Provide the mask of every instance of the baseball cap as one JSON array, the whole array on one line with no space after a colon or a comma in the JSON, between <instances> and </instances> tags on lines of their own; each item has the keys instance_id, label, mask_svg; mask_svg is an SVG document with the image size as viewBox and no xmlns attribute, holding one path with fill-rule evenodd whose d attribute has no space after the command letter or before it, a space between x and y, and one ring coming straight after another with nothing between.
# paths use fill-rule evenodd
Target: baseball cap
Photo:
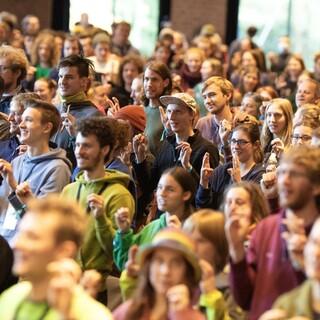
<instances>
[{"instance_id":1,"label":"baseball cap","mask_svg":"<svg viewBox=\"0 0 320 320\"><path fill-rule=\"evenodd\" d=\"M190 95L186 93L176 93L172 95L161 96L160 98L160 102L164 105L167 106L170 104L182 105L183 106L189 108L194 112L196 113L198 106L194 98Z\"/></svg>"}]
</instances>

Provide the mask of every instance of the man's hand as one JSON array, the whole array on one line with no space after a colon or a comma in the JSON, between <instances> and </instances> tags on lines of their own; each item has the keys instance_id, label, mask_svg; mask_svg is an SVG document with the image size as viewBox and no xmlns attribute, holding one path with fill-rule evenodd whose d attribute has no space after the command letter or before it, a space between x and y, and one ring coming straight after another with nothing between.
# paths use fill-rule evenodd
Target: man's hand
<instances>
[{"instance_id":1,"label":"man's hand","mask_svg":"<svg viewBox=\"0 0 320 320\"><path fill-rule=\"evenodd\" d=\"M187 142L180 142L175 149L180 150L180 154L179 159L182 165L186 170L190 170L191 167L190 158L192 151L190 144Z\"/></svg>"},{"instance_id":2,"label":"man's hand","mask_svg":"<svg viewBox=\"0 0 320 320\"><path fill-rule=\"evenodd\" d=\"M208 152L206 152L203 158L202 163L200 177L200 184L203 188L207 189L209 185L209 180L212 175L214 170L210 165L210 156Z\"/></svg>"},{"instance_id":3,"label":"man's hand","mask_svg":"<svg viewBox=\"0 0 320 320\"><path fill-rule=\"evenodd\" d=\"M8 162L2 159L0 159L0 172L1 176L5 179L7 183L13 191L14 189L15 191L17 184L17 183L14 177L13 172L12 165Z\"/></svg>"},{"instance_id":4,"label":"man's hand","mask_svg":"<svg viewBox=\"0 0 320 320\"><path fill-rule=\"evenodd\" d=\"M32 198L33 198L33 194L29 184L26 180L25 182L21 183L22 184L17 185L16 190L16 194L20 201L25 204Z\"/></svg>"},{"instance_id":5,"label":"man's hand","mask_svg":"<svg viewBox=\"0 0 320 320\"><path fill-rule=\"evenodd\" d=\"M135 154L137 163L140 163L144 161L146 157L147 142L144 134L138 134L133 137L133 150Z\"/></svg>"},{"instance_id":6,"label":"man's hand","mask_svg":"<svg viewBox=\"0 0 320 320\"><path fill-rule=\"evenodd\" d=\"M76 119L75 117L70 114L72 113L67 112L66 113L62 113L61 116L62 122L62 126L60 130L61 131L65 128L70 136L73 137L76 135L75 124L76 126Z\"/></svg>"},{"instance_id":7,"label":"man's hand","mask_svg":"<svg viewBox=\"0 0 320 320\"><path fill-rule=\"evenodd\" d=\"M94 217L94 218L98 219L97 218L104 216L104 198L101 196L93 193L89 195L88 194L87 200L88 206L90 209L90 211Z\"/></svg>"},{"instance_id":8,"label":"man's hand","mask_svg":"<svg viewBox=\"0 0 320 320\"><path fill-rule=\"evenodd\" d=\"M237 216L231 216L226 219L225 227L226 237L228 241L229 247L229 252L230 256L234 263L240 262L244 258L245 254L244 243L246 239L249 232L249 226L240 223L240 218Z\"/></svg>"},{"instance_id":9,"label":"man's hand","mask_svg":"<svg viewBox=\"0 0 320 320\"><path fill-rule=\"evenodd\" d=\"M200 287L202 293L209 293L216 290L215 273L213 268L211 264L208 262L202 259L199 262L200 267L202 272L201 276Z\"/></svg>"},{"instance_id":10,"label":"man's hand","mask_svg":"<svg viewBox=\"0 0 320 320\"><path fill-rule=\"evenodd\" d=\"M120 105L119 101L116 97L112 97L112 99L107 98L107 106L108 110L107 112L107 116L113 118L116 112L118 112L120 109Z\"/></svg>"},{"instance_id":11,"label":"man's hand","mask_svg":"<svg viewBox=\"0 0 320 320\"><path fill-rule=\"evenodd\" d=\"M129 231L131 223L130 218L131 217L130 213L129 208L125 207L120 207L115 214L115 221L118 228L122 233L126 233Z\"/></svg>"},{"instance_id":12,"label":"man's hand","mask_svg":"<svg viewBox=\"0 0 320 320\"><path fill-rule=\"evenodd\" d=\"M232 123L231 123L225 119L221 121L219 125L219 133L220 139L223 144L227 144L228 140L232 130Z\"/></svg>"}]
</instances>

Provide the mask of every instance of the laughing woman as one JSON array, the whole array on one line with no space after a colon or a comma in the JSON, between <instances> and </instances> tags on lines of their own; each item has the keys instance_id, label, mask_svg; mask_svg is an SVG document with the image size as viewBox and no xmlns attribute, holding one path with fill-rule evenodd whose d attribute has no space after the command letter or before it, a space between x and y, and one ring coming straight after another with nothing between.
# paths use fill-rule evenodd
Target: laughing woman
<instances>
[{"instance_id":1,"label":"laughing woman","mask_svg":"<svg viewBox=\"0 0 320 320\"><path fill-rule=\"evenodd\" d=\"M257 124L241 124L233 129L230 142L232 155L232 161L219 166L215 169L210 168L208 153L204 156L201 170L200 185L197 192L196 199L196 206L200 208L207 208L218 209L222 201L224 189L231 184L239 182L243 180L259 183L265 170L260 166L263 158L259 137L259 128Z\"/></svg>"},{"instance_id":2,"label":"laughing woman","mask_svg":"<svg viewBox=\"0 0 320 320\"><path fill-rule=\"evenodd\" d=\"M162 175L157 186L156 197L158 209L165 212L160 217L147 225L136 235L130 227L130 219L129 210L126 208L119 209L115 217L118 228L113 243L113 255L115 263L120 270L123 270L126 260L127 262L129 248L134 244L139 245L150 243L157 232L168 226L180 226L189 216L192 212L193 195L196 189L194 180L189 172L180 167L174 167L165 171Z\"/></svg>"}]
</instances>

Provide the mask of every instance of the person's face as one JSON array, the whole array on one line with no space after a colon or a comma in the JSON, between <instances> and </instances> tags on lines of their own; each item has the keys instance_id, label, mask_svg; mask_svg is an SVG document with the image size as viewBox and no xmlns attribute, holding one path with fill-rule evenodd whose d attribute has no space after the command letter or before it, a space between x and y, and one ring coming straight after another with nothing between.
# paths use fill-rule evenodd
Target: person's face
<instances>
[{"instance_id":1,"label":"person's face","mask_svg":"<svg viewBox=\"0 0 320 320\"><path fill-rule=\"evenodd\" d=\"M40 26L39 19L35 17L30 17L26 22L25 26L25 30L26 34L34 36L39 32Z\"/></svg>"},{"instance_id":2,"label":"person's face","mask_svg":"<svg viewBox=\"0 0 320 320\"><path fill-rule=\"evenodd\" d=\"M246 226L250 226L252 218L252 206L251 202L250 195L244 188L238 187L232 187L227 193L225 200L225 204L224 206L226 218L228 219L232 217L237 217L239 220L241 225Z\"/></svg>"},{"instance_id":3,"label":"person's face","mask_svg":"<svg viewBox=\"0 0 320 320\"><path fill-rule=\"evenodd\" d=\"M302 81L298 86L295 98L296 104L299 107L305 104L310 103L315 103L316 101L316 85L313 83L309 81Z\"/></svg>"},{"instance_id":4,"label":"person's face","mask_svg":"<svg viewBox=\"0 0 320 320\"><path fill-rule=\"evenodd\" d=\"M46 43L41 43L39 46L38 50L39 60L40 62L47 63L51 60L50 59L51 54L49 45Z\"/></svg>"},{"instance_id":5,"label":"person's face","mask_svg":"<svg viewBox=\"0 0 320 320\"><path fill-rule=\"evenodd\" d=\"M117 44L122 45L126 44L128 40L130 33L130 29L128 26L120 24L115 28L113 37Z\"/></svg>"},{"instance_id":6,"label":"person's face","mask_svg":"<svg viewBox=\"0 0 320 320\"><path fill-rule=\"evenodd\" d=\"M201 55L196 52L189 52L187 55L186 59L186 63L189 69L189 71L194 73L199 72L201 67L202 61Z\"/></svg>"},{"instance_id":7,"label":"person's face","mask_svg":"<svg viewBox=\"0 0 320 320\"><path fill-rule=\"evenodd\" d=\"M13 90L17 85L17 80L20 75L21 70L15 71L12 68L12 66L10 60L6 58L0 58L0 75L4 81L4 86L5 92L11 90Z\"/></svg>"},{"instance_id":8,"label":"person's face","mask_svg":"<svg viewBox=\"0 0 320 320\"><path fill-rule=\"evenodd\" d=\"M202 235L198 229L194 228L194 229L190 235L196 245L196 254L199 259L203 259L208 262L212 265L214 265L215 259L216 249L212 242L207 239Z\"/></svg>"},{"instance_id":9,"label":"person's face","mask_svg":"<svg viewBox=\"0 0 320 320\"><path fill-rule=\"evenodd\" d=\"M301 125L300 126L296 126L294 129L292 137L292 145L311 145L312 136L313 128Z\"/></svg>"},{"instance_id":10,"label":"person's face","mask_svg":"<svg viewBox=\"0 0 320 320\"><path fill-rule=\"evenodd\" d=\"M99 106L107 107L108 93L108 89L106 86L102 85L101 85L94 88L94 94L93 98L94 102L95 103Z\"/></svg>"},{"instance_id":11,"label":"person's face","mask_svg":"<svg viewBox=\"0 0 320 320\"><path fill-rule=\"evenodd\" d=\"M29 146L34 146L38 144L45 139L48 139L48 136L50 133L49 123L43 124L42 121L42 115L40 110L34 108L28 107L30 108L25 109L22 115L22 119L19 126L20 128L20 142Z\"/></svg>"},{"instance_id":12,"label":"person's face","mask_svg":"<svg viewBox=\"0 0 320 320\"><path fill-rule=\"evenodd\" d=\"M249 138L246 133L241 130L237 130L232 133L231 140L230 145L231 143L231 150L232 154L237 156L238 157L240 162L243 163L253 159L254 149L253 143L251 143Z\"/></svg>"},{"instance_id":13,"label":"person's face","mask_svg":"<svg viewBox=\"0 0 320 320\"><path fill-rule=\"evenodd\" d=\"M288 61L287 70L290 75L291 76L298 77L301 73L303 70L302 66L299 60L295 59L296 58L292 58Z\"/></svg>"},{"instance_id":14,"label":"person's face","mask_svg":"<svg viewBox=\"0 0 320 320\"><path fill-rule=\"evenodd\" d=\"M51 262L56 260L59 255L59 246L56 242L56 232L58 224L58 218L53 215L47 215L35 214L29 211L22 219L18 227L18 231L13 244L14 258L13 272L20 277L30 280L38 279L42 279L47 276L47 265Z\"/></svg>"},{"instance_id":15,"label":"person's face","mask_svg":"<svg viewBox=\"0 0 320 320\"><path fill-rule=\"evenodd\" d=\"M202 49L206 58L210 57L212 53L212 49L210 44L209 42L201 41L200 41L197 46L198 48Z\"/></svg>"},{"instance_id":16,"label":"person's face","mask_svg":"<svg viewBox=\"0 0 320 320\"><path fill-rule=\"evenodd\" d=\"M92 56L94 53L92 45L92 39L89 37L84 38L80 39L80 42L82 46L84 55L86 57Z\"/></svg>"},{"instance_id":17,"label":"person's face","mask_svg":"<svg viewBox=\"0 0 320 320\"><path fill-rule=\"evenodd\" d=\"M64 57L67 57L74 54L76 55L80 54L80 49L77 41L73 41L65 40L63 49L64 55Z\"/></svg>"},{"instance_id":18,"label":"person's face","mask_svg":"<svg viewBox=\"0 0 320 320\"><path fill-rule=\"evenodd\" d=\"M160 97L163 93L165 89L168 85L169 83L169 79L162 79L162 77L156 72L148 68L145 70L144 77L144 82L143 80L145 94L148 99L156 99Z\"/></svg>"},{"instance_id":19,"label":"person's face","mask_svg":"<svg viewBox=\"0 0 320 320\"><path fill-rule=\"evenodd\" d=\"M101 166L104 166L104 160L109 151L109 145L101 148L99 143L95 135L91 134L85 137L79 132L76 137L75 156L76 156L77 164L80 170L92 171Z\"/></svg>"},{"instance_id":20,"label":"person's face","mask_svg":"<svg viewBox=\"0 0 320 320\"><path fill-rule=\"evenodd\" d=\"M87 78L85 77L80 77L78 71L77 67L71 66L73 67L64 67L59 69L59 73L58 86L61 96L65 97L74 95L80 92L85 90L87 82Z\"/></svg>"},{"instance_id":21,"label":"person's face","mask_svg":"<svg viewBox=\"0 0 320 320\"><path fill-rule=\"evenodd\" d=\"M243 85L245 92L251 92L255 91L256 88L258 84L259 80L258 75L255 73L248 73L244 75L243 80Z\"/></svg>"},{"instance_id":22,"label":"person's face","mask_svg":"<svg viewBox=\"0 0 320 320\"><path fill-rule=\"evenodd\" d=\"M131 86L133 80L138 74L138 70L137 66L133 63L131 62L129 62L124 65L122 75L125 84Z\"/></svg>"},{"instance_id":23,"label":"person's face","mask_svg":"<svg viewBox=\"0 0 320 320\"><path fill-rule=\"evenodd\" d=\"M18 134L19 134L20 130L19 125L22 119L22 115L24 110L24 108L22 107L17 103L13 101L10 104L10 111L8 119L10 124L10 133L15 135Z\"/></svg>"},{"instance_id":24,"label":"person's face","mask_svg":"<svg viewBox=\"0 0 320 320\"><path fill-rule=\"evenodd\" d=\"M102 42L101 42L97 44L94 49L94 53L96 57L99 62L106 62L108 58L110 52L110 48L109 44Z\"/></svg>"},{"instance_id":25,"label":"person's face","mask_svg":"<svg viewBox=\"0 0 320 320\"><path fill-rule=\"evenodd\" d=\"M254 66L256 67L257 65L256 61L250 52L244 52L244 54L242 56L242 65L243 67Z\"/></svg>"},{"instance_id":26,"label":"person's face","mask_svg":"<svg viewBox=\"0 0 320 320\"><path fill-rule=\"evenodd\" d=\"M173 214L178 211L183 211L186 202L191 196L190 192L184 192L180 184L169 174L164 174L166 175L162 175L158 183L156 194L157 203L159 210L167 212Z\"/></svg>"},{"instance_id":27,"label":"person's face","mask_svg":"<svg viewBox=\"0 0 320 320\"><path fill-rule=\"evenodd\" d=\"M178 133L186 132L187 131L191 128L193 123L194 115L187 107L179 105L173 104L169 104L166 111L170 126L173 132Z\"/></svg>"},{"instance_id":28,"label":"person's face","mask_svg":"<svg viewBox=\"0 0 320 320\"><path fill-rule=\"evenodd\" d=\"M174 250L165 248L157 248L153 254L151 259L149 276L151 285L156 293L161 295L165 295L170 288L176 285L186 283L186 277L187 265L185 260L182 255L178 252Z\"/></svg>"},{"instance_id":29,"label":"person's face","mask_svg":"<svg viewBox=\"0 0 320 320\"><path fill-rule=\"evenodd\" d=\"M283 208L288 208L294 210L298 210L303 208L308 202L313 201L315 194L315 189L309 178L308 178L306 169L300 165L289 162L286 163L281 163L277 170L278 192L279 192L280 206Z\"/></svg>"},{"instance_id":30,"label":"person's face","mask_svg":"<svg viewBox=\"0 0 320 320\"><path fill-rule=\"evenodd\" d=\"M141 104L141 100L143 92L143 83L141 79L135 78L132 82L131 88L131 92L130 96L133 100L133 102L136 106L137 105Z\"/></svg>"},{"instance_id":31,"label":"person's face","mask_svg":"<svg viewBox=\"0 0 320 320\"><path fill-rule=\"evenodd\" d=\"M37 80L34 85L34 92L38 94L42 100L46 101L47 102L51 102L52 98L53 98L54 92L51 90L50 89L47 82L41 80Z\"/></svg>"},{"instance_id":32,"label":"person's face","mask_svg":"<svg viewBox=\"0 0 320 320\"><path fill-rule=\"evenodd\" d=\"M168 64L168 63L170 56L170 50L164 46L160 46L155 52L155 56L154 54L156 60L165 63L163 64Z\"/></svg>"},{"instance_id":33,"label":"person's face","mask_svg":"<svg viewBox=\"0 0 320 320\"><path fill-rule=\"evenodd\" d=\"M227 104L228 104L228 96L224 94L218 86L214 84L211 84L211 85L207 87L205 91L202 93L206 109L212 114L218 114L222 112Z\"/></svg>"},{"instance_id":34,"label":"person's face","mask_svg":"<svg viewBox=\"0 0 320 320\"><path fill-rule=\"evenodd\" d=\"M271 133L277 135L281 133L285 128L286 124L286 119L284 113L281 108L281 107L274 103L272 103L266 111L266 114L265 114L268 127Z\"/></svg>"},{"instance_id":35,"label":"person's face","mask_svg":"<svg viewBox=\"0 0 320 320\"><path fill-rule=\"evenodd\" d=\"M206 60L202 63L200 71L202 78L203 81L207 80L208 78L212 76L212 73L213 71L211 63L208 61Z\"/></svg>"},{"instance_id":36,"label":"person's face","mask_svg":"<svg viewBox=\"0 0 320 320\"><path fill-rule=\"evenodd\" d=\"M320 221L318 220L317 219L313 226L306 245L304 251L304 255L305 269L307 277L310 279L316 280L318 283L320 280Z\"/></svg>"},{"instance_id":37,"label":"person's face","mask_svg":"<svg viewBox=\"0 0 320 320\"><path fill-rule=\"evenodd\" d=\"M257 118L259 117L259 115L257 105L255 101L250 97L245 97L242 99L241 106L240 111L241 109L241 111L253 116Z\"/></svg>"}]
</instances>

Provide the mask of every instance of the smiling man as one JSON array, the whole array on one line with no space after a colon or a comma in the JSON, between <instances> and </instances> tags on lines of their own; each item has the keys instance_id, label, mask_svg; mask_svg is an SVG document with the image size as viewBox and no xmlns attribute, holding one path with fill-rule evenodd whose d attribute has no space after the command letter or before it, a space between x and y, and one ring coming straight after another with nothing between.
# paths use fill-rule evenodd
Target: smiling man
<instances>
[{"instance_id":1,"label":"smiling man","mask_svg":"<svg viewBox=\"0 0 320 320\"><path fill-rule=\"evenodd\" d=\"M259 222L251 236L249 248L245 250L246 233L237 218L231 218L226 223L226 233L229 245L229 250L231 261L231 287L237 303L245 310L249 310L249 319L258 319L261 314L270 308L275 300L282 294L289 291L302 283L306 275L301 271L299 258L302 254L304 241L309 233L313 224L319 215L318 203L320 194L320 150L315 148L301 146L292 148L283 154L277 173L279 198L282 209L279 213L271 215Z\"/></svg>"},{"instance_id":2,"label":"smiling man","mask_svg":"<svg viewBox=\"0 0 320 320\"><path fill-rule=\"evenodd\" d=\"M16 210L21 209L22 204L27 202L32 197L42 197L50 193L60 192L63 188L70 180L71 171L70 173L71 163L67 160L64 149L51 149L49 145L50 137L57 131L60 124L60 115L56 108L52 105L41 100L33 99L29 99L25 106L19 126L20 130L20 142L28 147L26 152L13 160L12 164L2 159L0 161L0 173L4 179L4 181L0 189L1 196L3 203L4 201L1 221L2 235L9 241L15 233L18 219L10 206L6 211L8 203L7 197Z\"/></svg>"},{"instance_id":3,"label":"smiling man","mask_svg":"<svg viewBox=\"0 0 320 320\"><path fill-rule=\"evenodd\" d=\"M91 298L76 284L78 271L73 265L71 259L75 257L84 235L87 220L84 212L74 203L70 201L61 202L58 197L51 196L41 199L34 199L28 203L28 210L20 222L16 238L13 245L14 249L14 258L13 272L23 280L18 284L10 288L0 296L0 318L4 320L11 319L51 319L55 320L62 319L112 319L111 314L105 307Z\"/></svg>"},{"instance_id":4,"label":"smiling man","mask_svg":"<svg viewBox=\"0 0 320 320\"><path fill-rule=\"evenodd\" d=\"M77 124L77 129L75 153L77 161L77 165L82 172L78 175L75 182L70 184L65 187L62 193L63 198L76 200L80 204L82 208L86 209L89 217L89 224L86 233L85 240L80 250L79 259L80 266L84 270L95 269L102 275L104 279L111 273L113 261L112 254L112 241L116 227L114 223L114 216L117 210L121 207L128 207L132 217L134 213L134 201L127 187L129 183L129 176L118 171L114 170L105 169L105 164L111 157L116 144L116 120L104 117L93 117L80 120ZM98 296L99 301L106 303L107 296L106 287L102 289Z\"/></svg>"},{"instance_id":5,"label":"smiling man","mask_svg":"<svg viewBox=\"0 0 320 320\"><path fill-rule=\"evenodd\" d=\"M61 60L58 66L59 73L58 90L62 103L58 107L64 122L64 125L54 138L54 142L60 147L66 150L68 158L69 158L74 166L76 162L74 154L74 147L75 129L74 127L76 120L94 115L99 115L100 113L96 107L87 97L85 92L87 91L89 84L89 74L91 69L93 72L93 66L90 60L76 55L71 55Z\"/></svg>"},{"instance_id":6,"label":"smiling man","mask_svg":"<svg viewBox=\"0 0 320 320\"><path fill-rule=\"evenodd\" d=\"M160 97L160 101L167 107L166 111L169 124L174 134L170 136L164 141L154 162L152 168L148 168L146 156L145 136L139 135L134 137L133 146L136 157L136 161L134 165L139 183L143 191L147 194L152 192L155 188L159 180L161 175L166 169L176 166L181 166L188 170L198 183L203 155L208 152L210 156L210 164L214 167L218 166L219 159L218 150L213 144L202 137L198 130L194 129L194 122L197 106L193 97L185 93L177 93L171 96L164 96Z\"/></svg>"}]
</instances>

